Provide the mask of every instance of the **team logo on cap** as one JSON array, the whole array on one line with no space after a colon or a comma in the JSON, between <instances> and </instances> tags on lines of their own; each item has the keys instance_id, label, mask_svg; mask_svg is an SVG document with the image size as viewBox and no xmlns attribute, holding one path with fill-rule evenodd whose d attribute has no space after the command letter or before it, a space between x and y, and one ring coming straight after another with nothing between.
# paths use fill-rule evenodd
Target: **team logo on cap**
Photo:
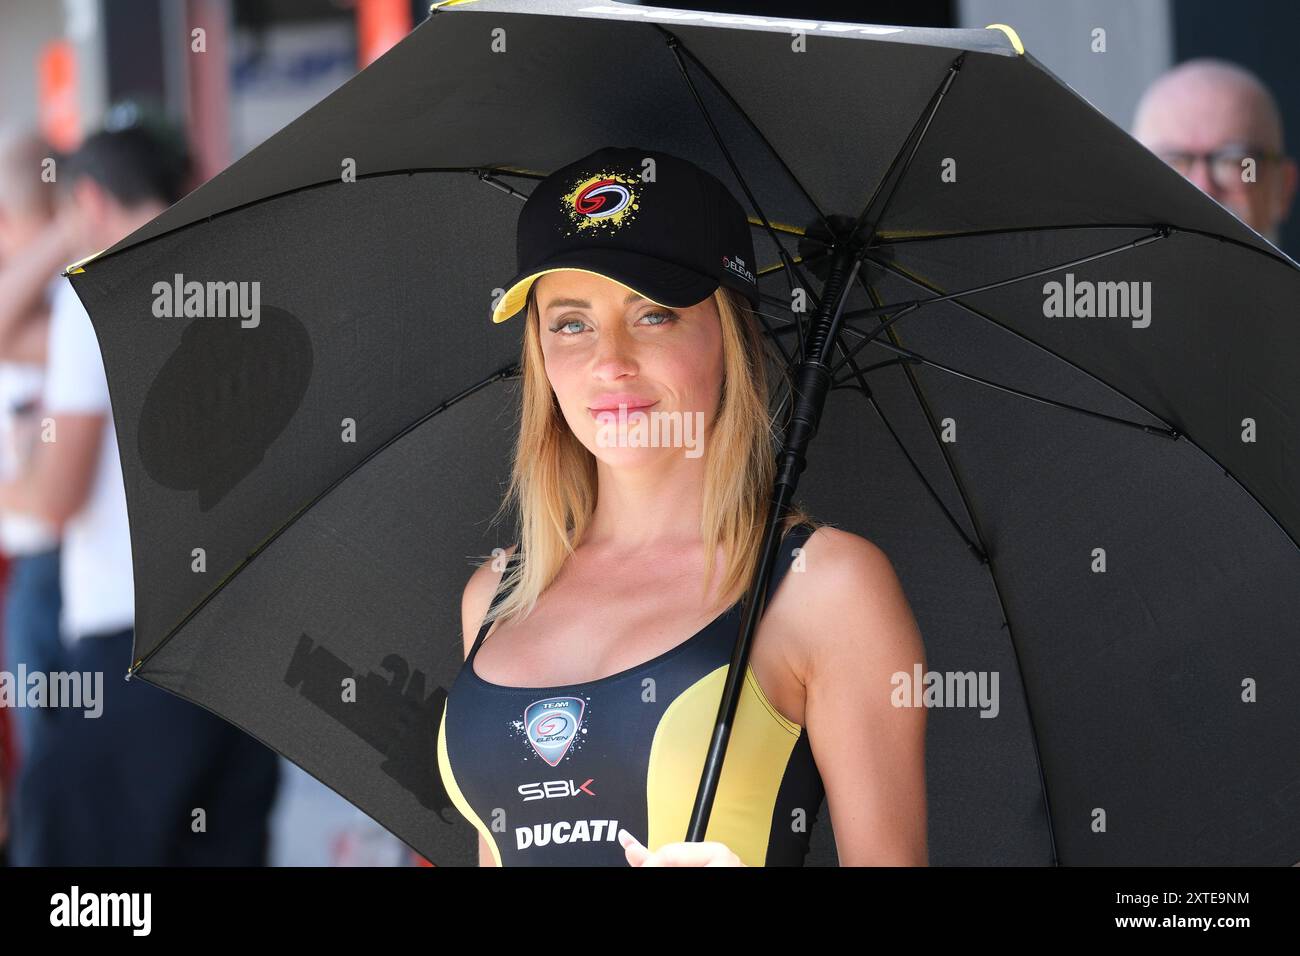
<instances>
[{"instance_id":1,"label":"team logo on cap","mask_svg":"<svg viewBox=\"0 0 1300 956\"><path fill-rule=\"evenodd\" d=\"M585 708L585 701L579 697L551 697L527 705L524 714L523 728L529 742L536 753L552 767L556 766L578 738Z\"/></svg>"},{"instance_id":2,"label":"team logo on cap","mask_svg":"<svg viewBox=\"0 0 1300 956\"><path fill-rule=\"evenodd\" d=\"M728 271L734 274L751 284L757 284L754 275L747 267L743 258L736 256L730 256L723 255L722 260L723 268Z\"/></svg>"},{"instance_id":3,"label":"team logo on cap","mask_svg":"<svg viewBox=\"0 0 1300 956\"><path fill-rule=\"evenodd\" d=\"M638 208L638 194L635 188L639 181L636 177L609 171L603 171L582 179L562 200L562 205L569 218L579 230L592 229L615 230L631 220Z\"/></svg>"}]
</instances>

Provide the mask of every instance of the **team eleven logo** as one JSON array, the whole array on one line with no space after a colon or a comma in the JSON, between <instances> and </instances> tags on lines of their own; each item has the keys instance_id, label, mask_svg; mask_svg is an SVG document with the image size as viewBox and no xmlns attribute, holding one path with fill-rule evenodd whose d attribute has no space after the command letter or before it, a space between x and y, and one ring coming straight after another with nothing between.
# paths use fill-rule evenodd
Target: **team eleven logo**
<instances>
[{"instance_id":1,"label":"team eleven logo","mask_svg":"<svg viewBox=\"0 0 1300 956\"><path fill-rule=\"evenodd\" d=\"M557 766L569 751L581 749L581 735L586 733L586 728L582 726L585 709L585 700L575 697L563 696L543 699L529 704L524 711L522 728L529 744L539 757L553 767Z\"/></svg>"},{"instance_id":2,"label":"team eleven logo","mask_svg":"<svg viewBox=\"0 0 1300 956\"><path fill-rule=\"evenodd\" d=\"M613 232L632 220L638 209L638 189L641 182L637 177L613 171L601 171L579 181L572 190L562 197L562 206L568 218L580 232L584 230L595 230L599 232Z\"/></svg>"}]
</instances>

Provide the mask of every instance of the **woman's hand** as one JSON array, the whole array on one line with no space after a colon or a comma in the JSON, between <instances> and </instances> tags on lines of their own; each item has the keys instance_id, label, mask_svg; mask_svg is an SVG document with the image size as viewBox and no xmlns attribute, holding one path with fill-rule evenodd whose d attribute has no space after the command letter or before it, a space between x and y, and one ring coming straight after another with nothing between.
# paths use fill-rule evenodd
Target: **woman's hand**
<instances>
[{"instance_id":1,"label":"woman's hand","mask_svg":"<svg viewBox=\"0 0 1300 956\"><path fill-rule=\"evenodd\" d=\"M696 842L677 842L666 844L652 852L624 829L620 829L618 838L625 851L628 862L631 866L746 866L734 852L723 843L714 841Z\"/></svg>"}]
</instances>

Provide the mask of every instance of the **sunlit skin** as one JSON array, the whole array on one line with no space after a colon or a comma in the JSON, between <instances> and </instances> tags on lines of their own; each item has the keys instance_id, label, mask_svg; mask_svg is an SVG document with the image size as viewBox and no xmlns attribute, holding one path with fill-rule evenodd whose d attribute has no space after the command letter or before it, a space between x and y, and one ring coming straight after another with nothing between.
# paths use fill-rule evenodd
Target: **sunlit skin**
<instances>
[{"instance_id":1,"label":"sunlit skin","mask_svg":"<svg viewBox=\"0 0 1300 956\"><path fill-rule=\"evenodd\" d=\"M680 447L600 447L590 406L603 395L627 393L657 402L654 411L702 412L710 423L721 399L724 367L721 318L711 297L688 308L666 309L599 275L566 269L542 276L535 285L540 313L537 320L546 374L564 419L597 461L598 497L588 530L526 621L491 625L474 664L481 678L512 686L576 684L635 666L674 645L725 609L731 597L713 593L707 608L690 595L703 577L700 526L709 435L701 457L689 458ZM833 527L821 527L807 539L803 549L807 573L788 574L768 605L754 635L749 664L774 709L806 730L825 790L841 865L926 865L925 709L893 707L891 676L926 663L920 633L893 567L884 552L865 538ZM631 866L745 866L732 847L716 841L664 843L652 851L642 843L648 835L621 831L618 837ZM467 656L502 574L486 563L471 576L462 599L462 633ZM480 864L493 865L488 843L480 836ZM870 733L844 733L846 727L872 728ZM827 621L853 623L828 628Z\"/></svg>"},{"instance_id":2,"label":"sunlit skin","mask_svg":"<svg viewBox=\"0 0 1300 956\"><path fill-rule=\"evenodd\" d=\"M681 448L633 447L626 441L599 443L600 421L588 410L605 396L629 394L654 403L645 413L703 413L705 437L720 400L723 364L720 317L712 297L685 308L672 309L657 304L604 277L576 270L543 275L536 284L541 311L539 329L546 372L569 428L596 457L603 491L616 468L621 477L614 483L663 481L670 473L697 472L701 482L703 457L687 458ZM649 421L637 422L630 407L628 432L648 433Z\"/></svg>"},{"instance_id":3,"label":"sunlit skin","mask_svg":"<svg viewBox=\"0 0 1300 956\"><path fill-rule=\"evenodd\" d=\"M1281 121L1267 89L1250 72L1221 61L1201 59L1187 62L1162 75L1144 92L1135 114L1133 136L1158 155L1163 149L1207 154L1223 146L1238 144L1278 153L1284 148ZM1187 179L1276 245L1280 227L1288 216L1297 186L1297 164L1289 155L1274 160L1257 157L1255 182L1243 182L1239 174L1224 183L1215 182L1204 159L1197 160L1187 173Z\"/></svg>"},{"instance_id":4,"label":"sunlit skin","mask_svg":"<svg viewBox=\"0 0 1300 956\"><path fill-rule=\"evenodd\" d=\"M536 283L540 315L539 329L547 375L568 426L597 459L601 502L617 500L619 488L628 486L672 488L684 479L699 484L703 482L703 456L688 459L680 448L640 447L598 442L599 418L593 418L589 408L610 394L631 394L656 403L645 411L704 413L705 442L720 399L723 363L720 318L712 296L692 306L674 309L661 306L604 277L573 271L543 275ZM737 855L721 842L671 843L651 852L624 829L617 835L631 866L744 866ZM648 425L629 421L628 432Z\"/></svg>"}]
</instances>

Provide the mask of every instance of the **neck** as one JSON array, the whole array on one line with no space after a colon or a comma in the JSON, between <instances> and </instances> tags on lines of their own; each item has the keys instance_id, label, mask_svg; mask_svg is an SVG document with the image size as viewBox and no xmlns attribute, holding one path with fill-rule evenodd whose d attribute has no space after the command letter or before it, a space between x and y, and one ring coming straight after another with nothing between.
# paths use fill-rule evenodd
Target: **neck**
<instances>
[{"instance_id":1,"label":"neck","mask_svg":"<svg viewBox=\"0 0 1300 956\"><path fill-rule=\"evenodd\" d=\"M689 457L685 448L664 447L644 450L649 453L643 464L633 467L597 463L598 497L592 520L584 539L616 552L632 556L641 551L685 540L699 540L707 456Z\"/></svg>"}]
</instances>

